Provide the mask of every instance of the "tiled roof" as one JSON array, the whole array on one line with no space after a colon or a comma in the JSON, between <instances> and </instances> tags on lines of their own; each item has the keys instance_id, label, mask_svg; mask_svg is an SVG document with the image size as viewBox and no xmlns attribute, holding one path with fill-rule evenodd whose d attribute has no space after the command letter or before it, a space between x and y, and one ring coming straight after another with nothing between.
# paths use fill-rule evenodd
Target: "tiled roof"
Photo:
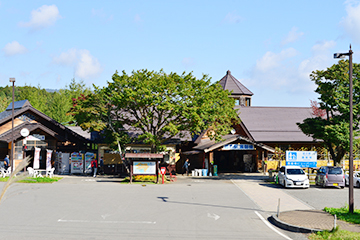
<instances>
[{"instance_id":1,"label":"tiled roof","mask_svg":"<svg viewBox=\"0 0 360 240\"><path fill-rule=\"evenodd\" d=\"M313 142L314 140L310 137L306 136L295 123L301 123L304 119L312 117L312 112L310 107L241 107L239 116L242 122L253 138L257 142Z\"/></svg>"},{"instance_id":2,"label":"tiled roof","mask_svg":"<svg viewBox=\"0 0 360 240\"><path fill-rule=\"evenodd\" d=\"M31 106L30 102L27 100L20 100L22 101L18 101L14 102L14 110L16 109L20 109L26 106L30 106L29 105ZM10 103L8 107L7 106L6 111L12 110L12 103Z\"/></svg>"},{"instance_id":3,"label":"tiled roof","mask_svg":"<svg viewBox=\"0 0 360 240\"><path fill-rule=\"evenodd\" d=\"M251 91L242 84L233 76L232 77L231 73L229 69L226 74L219 82L219 83L223 88L225 90L232 91L232 95L248 95L252 96L253 94Z\"/></svg>"}]
</instances>

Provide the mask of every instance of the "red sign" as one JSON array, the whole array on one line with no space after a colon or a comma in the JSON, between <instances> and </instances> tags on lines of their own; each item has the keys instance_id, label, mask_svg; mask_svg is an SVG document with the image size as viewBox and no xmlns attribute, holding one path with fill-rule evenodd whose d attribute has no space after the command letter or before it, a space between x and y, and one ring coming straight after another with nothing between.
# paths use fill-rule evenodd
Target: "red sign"
<instances>
[{"instance_id":1,"label":"red sign","mask_svg":"<svg viewBox=\"0 0 360 240\"><path fill-rule=\"evenodd\" d=\"M166 168L165 167L161 167L161 173L163 176L166 172Z\"/></svg>"}]
</instances>

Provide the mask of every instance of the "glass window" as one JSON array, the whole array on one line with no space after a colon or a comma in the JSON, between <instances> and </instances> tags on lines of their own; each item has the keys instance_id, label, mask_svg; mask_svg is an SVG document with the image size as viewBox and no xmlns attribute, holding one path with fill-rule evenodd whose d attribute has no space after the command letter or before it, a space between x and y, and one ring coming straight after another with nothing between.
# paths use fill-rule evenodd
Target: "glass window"
<instances>
[{"instance_id":1,"label":"glass window","mask_svg":"<svg viewBox=\"0 0 360 240\"><path fill-rule=\"evenodd\" d=\"M337 168L329 168L328 174L342 174L342 169L339 167L335 167Z\"/></svg>"},{"instance_id":2,"label":"glass window","mask_svg":"<svg viewBox=\"0 0 360 240\"><path fill-rule=\"evenodd\" d=\"M290 175L294 175L305 174L305 172L301 169L287 169L287 174Z\"/></svg>"}]
</instances>

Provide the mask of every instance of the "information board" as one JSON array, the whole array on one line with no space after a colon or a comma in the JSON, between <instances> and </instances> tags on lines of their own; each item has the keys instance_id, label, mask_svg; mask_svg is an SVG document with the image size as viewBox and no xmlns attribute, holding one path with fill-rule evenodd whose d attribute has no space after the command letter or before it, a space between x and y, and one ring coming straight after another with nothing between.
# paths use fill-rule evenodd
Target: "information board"
<instances>
[{"instance_id":1,"label":"information board","mask_svg":"<svg viewBox=\"0 0 360 240\"><path fill-rule=\"evenodd\" d=\"M145 161L133 161L133 174L154 175L156 175L156 162L154 161L147 162Z\"/></svg>"},{"instance_id":2,"label":"information board","mask_svg":"<svg viewBox=\"0 0 360 240\"><path fill-rule=\"evenodd\" d=\"M317 152L315 151L286 151L286 165L290 165L303 167L304 168L313 168L317 167Z\"/></svg>"}]
</instances>

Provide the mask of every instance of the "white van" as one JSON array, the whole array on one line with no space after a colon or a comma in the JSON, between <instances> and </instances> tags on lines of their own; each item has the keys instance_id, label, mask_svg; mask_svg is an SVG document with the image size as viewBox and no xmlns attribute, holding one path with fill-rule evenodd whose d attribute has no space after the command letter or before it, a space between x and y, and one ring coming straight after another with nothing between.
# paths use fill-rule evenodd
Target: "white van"
<instances>
[{"instance_id":1,"label":"white van","mask_svg":"<svg viewBox=\"0 0 360 240\"><path fill-rule=\"evenodd\" d=\"M298 166L282 166L278 174L278 181L280 185L282 185L286 188L309 188L309 185L310 186L308 177L306 173L303 169Z\"/></svg>"}]
</instances>

